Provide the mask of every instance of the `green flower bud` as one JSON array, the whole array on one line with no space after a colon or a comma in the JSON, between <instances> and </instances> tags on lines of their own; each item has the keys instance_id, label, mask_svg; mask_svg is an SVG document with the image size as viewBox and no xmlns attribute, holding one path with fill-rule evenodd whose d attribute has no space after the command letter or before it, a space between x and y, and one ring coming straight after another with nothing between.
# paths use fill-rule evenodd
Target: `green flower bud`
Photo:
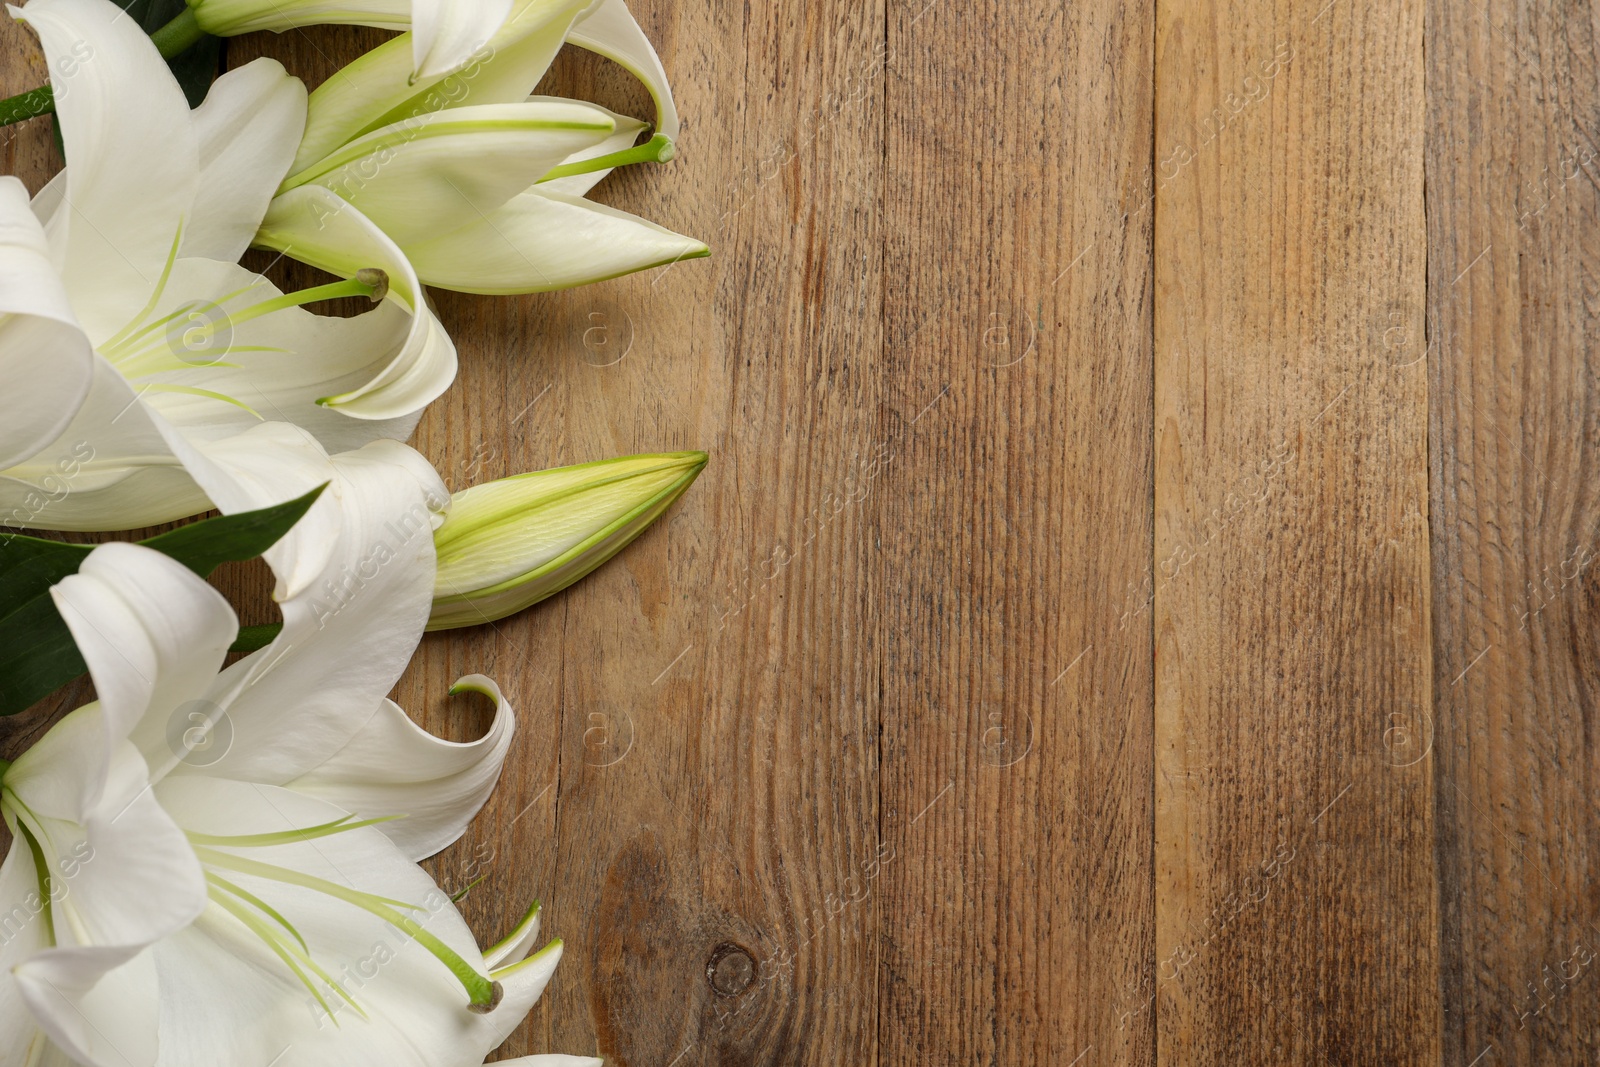
<instances>
[{"instance_id":1,"label":"green flower bud","mask_svg":"<svg viewBox=\"0 0 1600 1067\"><path fill-rule=\"evenodd\" d=\"M428 630L441 630L490 622L511 615L573 584L616 554L643 531L694 481L708 460L704 451L637 455L517 475L469 488L454 495L446 521L434 532L438 558L434 605Z\"/></svg>"}]
</instances>

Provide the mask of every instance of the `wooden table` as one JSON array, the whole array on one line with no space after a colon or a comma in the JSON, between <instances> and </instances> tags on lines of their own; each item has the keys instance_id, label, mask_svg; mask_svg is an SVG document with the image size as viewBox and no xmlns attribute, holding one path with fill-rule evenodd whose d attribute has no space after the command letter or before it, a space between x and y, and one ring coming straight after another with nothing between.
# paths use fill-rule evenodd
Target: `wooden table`
<instances>
[{"instance_id":1,"label":"wooden table","mask_svg":"<svg viewBox=\"0 0 1600 1067\"><path fill-rule=\"evenodd\" d=\"M629 1067L717 1064L1093 1065L1110 1064L1594 1064L1600 1056L1600 643L1596 634L1600 424L1597 15L1587 4L1196 0L639 3L635 8L671 73L685 123L678 161L611 177L597 197L709 241L714 258L567 293L508 300L436 294L463 356L460 380L425 418L415 442L455 487L519 471L640 451L705 448L713 460L692 491L625 555L567 593L498 626L428 638L396 697L432 729L463 740L484 727L485 710L444 688L472 670L498 677L520 710L520 733L500 787L474 828L429 867L451 889L484 939L500 936L534 896L568 956L508 1052L596 1052ZM353 30L235 41L230 63L267 51L315 82L383 35ZM599 59L565 56L549 87L646 115L643 92ZM9 143L6 163L36 186L53 168L44 122ZM35 84L41 64L14 46L5 89Z\"/></svg>"}]
</instances>

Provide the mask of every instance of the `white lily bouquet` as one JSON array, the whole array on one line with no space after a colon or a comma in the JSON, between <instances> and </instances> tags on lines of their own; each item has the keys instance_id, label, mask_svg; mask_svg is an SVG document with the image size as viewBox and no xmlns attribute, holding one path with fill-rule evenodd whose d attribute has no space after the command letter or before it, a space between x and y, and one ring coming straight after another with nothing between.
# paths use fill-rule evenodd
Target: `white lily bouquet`
<instances>
[{"instance_id":1,"label":"white lily bouquet","mask_svg":"<svg viewBox=\"0 0 1600 1067\"><path fill-rule=\"evenodd\" d=\"M0 810L11 840L0 875L0 1067L73 1063L100 1066L479 1065L521 1021L554 972L561 943L537 948L537 907L497 945L482 950L448 897L417 864L457 840L493 789L513 741L514 711L494 682L476 674L456 684L496 702L493 727L476 743L445 743L422 730L387 696L425 632L499 620L571 585L623 549L687 490L707 460L697 451L626 457L524 474L449 494L426 458L402 443L456 374L457 346L428 307L425 285L499 295L566 288L707 254L704 244L586 197L612 168L673 158L679 123L662 64L622 0L197 0L150 34L109 0L32 0L10 12L36 31L50 69L71 78L0 101L0 123L54 112L67 165L32 197L17 177L0 177L0 699L13 715L87 671L99 698L58 720L32 748L0 761ZM216 35L350 22L404 31L311 92L277 62L261 59L186 91L167 64ZM533 95L548 65L566 42L616 60L648 86L657 112L650 124L584 102ZM232 608L204 579L219 563L262 555L272 569L281 622L241 630ZM288 294L238 262L248 247L272 249L331 273L337 280ZM136 543L75 544L22 531L112 532L187 519L220 511ZM345 297L367 302L354 318L311 314L305 305ZM513 1062L566 1067L600 1061L552 1054Z\"/></svg>"}]
</instances>

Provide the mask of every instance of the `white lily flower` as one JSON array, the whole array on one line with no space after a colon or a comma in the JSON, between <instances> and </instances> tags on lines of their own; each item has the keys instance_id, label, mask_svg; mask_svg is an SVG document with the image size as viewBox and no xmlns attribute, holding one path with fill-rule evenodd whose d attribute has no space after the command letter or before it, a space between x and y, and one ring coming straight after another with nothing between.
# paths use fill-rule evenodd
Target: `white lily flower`
<instances>
[{"instance_id":1,"label":"white lily flower","mask_svg":"<svg viewBox=\"0 0 1600 1067\"><path fill-rule=\"evenodd\" d=\"M559 941L529 955L538 933L535 909L504 942L482 953L448 898L414 862L458 838L498 778L513 730L513 713L490 680L473 675L457 685L495 698L498 712L486 737L466 745L443 742L422 731L385 695L406 665L427 619L433 581L432 523L445 490L425 461L402 445L384 441L330 460L302 436L299 468L261 462L263 440L234 442L220 459L196 459L196 475L214 495L268 504L319 478L331 483L304 521L271 551L285 627L275 643L223 670L221 663L238 624L226 601L184 567L153 550L125 543L103 544L51 592L89 666L100 700L72 713L0 774L0 808L15 838L0 875L0 1062L178 1067L271 1061L278 1067L475 1066L514 1029L546 984L561 954ZM244 436L291 442L293 427L269 426Z\"/></svg>"},{"instance_id":2,"label":"white lily flower","mask_svg":"<svg viewBox=\"0 0 1600 1067\"><path fill-rule=\"evenodd\" d=\"M324 189L301 189L285 199L340 205L336 227L345 255L366 272L352 280L289 295L238 264L292 158L305 122L305 87L271 60L259 60L223 76L193 113L149 38L109 0L37 0L11 12L37 30L51 70L76 69L57 106L70 165L31 200L16 178L0 177L0 301L0 365L10 384L0 410L0 524L63 529L126 529L180 518L212 506L182 467L167 440L169 428L200 446L226 440L269 418L304 426L331 451L351 450L377 438L406 438L426 404L446 388L455 375L455 348L424 303L423 289L405 256L380 230ZM357 294L382 299L378 307L353 319L312 315L299 304ZM86 46L94 61L67 63Z\"/></svg>"},{"instance_id":3,"label":"white lily flower","mask_svg":"<svg viewBox=\"0 0 1600 1067\"><path fill-rule=\"evenodd\" d=\"M412 79L408 67L411 44L404 35L362 56L311 94L306 130L293 164L256 237L256 243L337 273L348 274L352 263L339 222L326 200L306 199L309 189L330 192L357 208L402 249L424 284L484 294L541 292L581 285L710 253L703 243L584 197L616 164L672 158L678 118L659 60L622 0L604 0L585 11L586 0L517 0L505 24L468 67L447 77ZM647 125L591 104L530 95L562 44L569 40L621 62L645 81L657 101L657 132L646 145L633 145Z\"/></svg>"}]
</instances>

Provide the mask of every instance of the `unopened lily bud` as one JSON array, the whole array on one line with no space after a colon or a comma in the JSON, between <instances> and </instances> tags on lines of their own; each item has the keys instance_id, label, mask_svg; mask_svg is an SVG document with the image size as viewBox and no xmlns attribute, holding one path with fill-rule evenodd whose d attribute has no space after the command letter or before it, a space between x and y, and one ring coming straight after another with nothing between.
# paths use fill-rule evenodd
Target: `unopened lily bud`
<instances>
[{"instance_id":1,"label":"unopened lily bud","mask_svg":"<svg viewBox=\"0 0 1600 1067\"><path fill-rule=\"evenodd\" d=\"M693 482L707 462L706 452L694 452L637 455L523 474L475 486L454 495L446 521L435 532L438 565L429 630L441 630L490 622L511 615L573 584L612 557L653 523Z\"/></svg>"}]
</instances>

